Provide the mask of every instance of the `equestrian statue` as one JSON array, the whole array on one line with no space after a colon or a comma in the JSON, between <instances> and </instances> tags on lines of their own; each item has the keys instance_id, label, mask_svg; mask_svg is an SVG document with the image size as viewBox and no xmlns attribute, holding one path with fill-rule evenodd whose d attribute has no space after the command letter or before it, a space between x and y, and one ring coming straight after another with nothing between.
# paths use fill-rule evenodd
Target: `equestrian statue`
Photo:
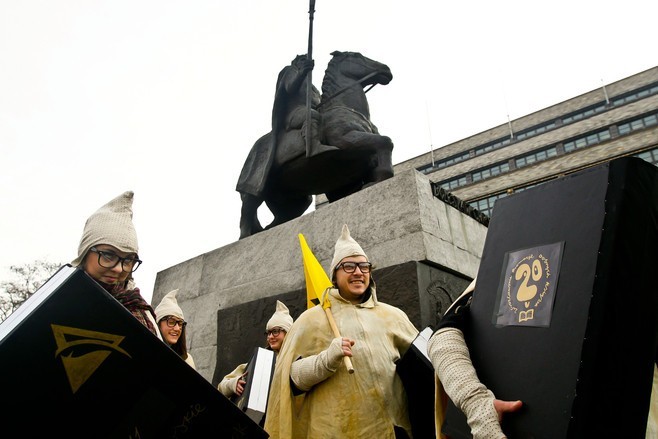
<instances>
[{"instance_id":1,"label":"equestrian statue","mask_svg":"<svg viewBox=\"0 0 658 439\"><path fill-rule=\"evenodd\" d=\"M252 147L244 164L236 188L241 196L240 240L264 230L258 219L257 210L264 201L275 218L265 229L271 228L302 215L311 204L313 195L323 194L332 202L393 176L392 157L393 143L389 137L380 135L376 127L371 121L366 92L376 84L387 84L393 79L389 67L355 52L334 51L323 78L322 95L309 81L309 73L313 68L313 62L305 55L299 55L278 74L272 114L272 131L259 138Z\"/></svg>"}]
</instances>

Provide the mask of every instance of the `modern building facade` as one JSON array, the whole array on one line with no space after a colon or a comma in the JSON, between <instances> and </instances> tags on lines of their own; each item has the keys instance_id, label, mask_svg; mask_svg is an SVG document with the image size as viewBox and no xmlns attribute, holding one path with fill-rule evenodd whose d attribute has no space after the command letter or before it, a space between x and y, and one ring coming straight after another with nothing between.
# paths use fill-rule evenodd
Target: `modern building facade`
<instances>
[{"instance_id":1,"label":"modern building facade","mask_svg":"<svg viewBox=\"0 0 658 439\"><path fill-rule=\"evenodd\" d=\"M395 165L395 173L413 168L427 175L434 185L444 189L486 215L490 216L496 200L508 195L579 170L625 156L636 156L658 166L658 66L525 116Z\"/></svg>"}]
</instances>

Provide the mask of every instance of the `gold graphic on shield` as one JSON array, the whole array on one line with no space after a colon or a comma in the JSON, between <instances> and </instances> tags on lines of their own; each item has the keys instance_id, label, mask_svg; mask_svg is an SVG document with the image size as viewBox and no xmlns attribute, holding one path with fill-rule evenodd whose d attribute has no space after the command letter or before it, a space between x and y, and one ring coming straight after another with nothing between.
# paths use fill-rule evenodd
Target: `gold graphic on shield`
<instances>
[{"instance_id":1,"label":"gold graphic on shield","mask_svg":"<svg viewBox=\"0 0 658 439\"><path fill-rule=\"evenodd\" d=\"M57 346L55 357L60 356L62 360L73 394L85 383L108 357L114 350L130 358L132 357L123 349L119 345L125 337L117 335L52 324L51 325ZM84 353L74 356L74 348L83 349ZM67 355L62 354L66 350L70 350Z\"/></svg>"},{"instance_id":2,"label":"gold graphic on shield","mask_svg":"<svg viewBox=\"0 0 658 439\"><path fill-rule=\"evenodd\" d=\"M507 288L507 303L511 310L518 313L518 322L533 320L535 316L535 310L542 301L551 284L548 280L551 276L551 269L549 259L541 254L537 255L531 253L520 260L512 270L512 276L508 277Z\"/></svg>"},{"instance_id":3,"label":"gold graphic on shield","mask_svg":"<svg viewBox=\"0 0 658 439\"><path fill-rule=\"evenodd\" d=\"M499 280L497 295L497 306L493 314L493 323L500 327L505 326L550 327L553 305L556 294L562 255L565 243L561 241L555 243L539 245L534 247L505 252L503 264L504 269Z\"/></svg>"}]
</instances>

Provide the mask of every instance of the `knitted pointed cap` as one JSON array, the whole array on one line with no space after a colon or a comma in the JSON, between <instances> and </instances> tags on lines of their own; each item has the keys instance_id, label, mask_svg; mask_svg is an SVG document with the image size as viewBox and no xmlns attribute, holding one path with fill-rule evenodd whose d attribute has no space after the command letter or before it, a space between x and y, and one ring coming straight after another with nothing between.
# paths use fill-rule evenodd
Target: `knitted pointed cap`
<instances>
[{"instance_id":1,"label":"knitted pointed cap","mask_svg":"<svg viewBox=\"0 0 658 439\"><path fill-rule=\"evenodd\" d=\"M337 265L345 258L351 256L362 256L366 257L366 260L369 260L367 256L361 247L351 236L347 225L345 224L342 229L341 235L336 243L334 255L331 264L329 274L332 276Z\"/></svg>"},{"instance_id":2,"label":"knitted pointed cap","mask_svg":"<svg viewBox=\"0 0 658 439\"><path fill-rule=\"evenodd\" d=\"M138 253L138 245L136 233L132 220L133 213L132 208L134 192L126 191L103 206L87 219L79 246L77 258L72 262L72 266L79 266L92 246L103 244L111 245L120 251L128 253Z\"/></svg>"},{"instance_id":3,"label":"knitted pointed cap","mask_svg":"<svg viewBox=\"0 0 658 439\"><path fill-rule=\"evenodd\" d=\"M290 315L287 306L282 302L277 300L275 312L267 323L266 330L268 331L276 327L279 327L287 332L288 332L293 324L293 319Z\"/></svg>"},{"instance_id":4,"label":"knitted pointed cap","mask_svg":"<svg viewBox=\"0 0 658 439\"><path fill-rule=\"evenodd\" d=\"M177 302L176 295L179 290L177 289L166 294L161 301L159 305L155 308L156 321L159 322L163 318L167 316L173 316L178 318L184 320L183 312Z\"/></svg>"}]
</instances>

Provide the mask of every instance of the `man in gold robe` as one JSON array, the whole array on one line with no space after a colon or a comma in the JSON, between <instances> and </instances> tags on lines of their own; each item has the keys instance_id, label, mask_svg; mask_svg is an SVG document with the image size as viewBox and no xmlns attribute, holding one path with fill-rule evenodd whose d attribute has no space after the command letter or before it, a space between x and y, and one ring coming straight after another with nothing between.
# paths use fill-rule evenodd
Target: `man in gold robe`
<instances>
[{"instance_id":1,"label":"man in gold robe","mask_svg":"<svg viewBox=\"0 0 658 439\"><path fill-rule=\"evenodd\" d=\"M371 276L372 265L362 248L350 235L346 224L336 244L330 270L333 286L325 291L323 300L329 300L332 314L342 337L335 337L321 304L304 312L293 325L278 356L271 389L265 428L272 438L370 438L387 439L412 437L407 407L406 394L400 378L396 373L396 361L401 358L419 332L401 309L377 301L375 283ZM343 363L345 356L350 357L354 368L354 373L349 373Z\"/></svg>"}]
</instances>

